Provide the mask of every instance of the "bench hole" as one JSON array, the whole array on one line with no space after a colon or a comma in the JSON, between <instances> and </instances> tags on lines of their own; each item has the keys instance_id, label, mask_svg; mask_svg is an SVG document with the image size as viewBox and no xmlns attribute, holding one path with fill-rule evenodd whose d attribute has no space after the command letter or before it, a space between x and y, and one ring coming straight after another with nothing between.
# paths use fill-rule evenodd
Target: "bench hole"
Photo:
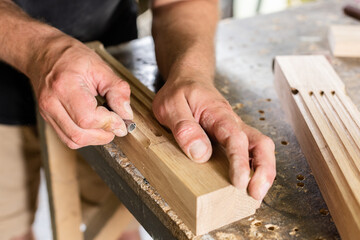
<instances>
[{"instance_id":1,"label":"bench hole","mask_svg":"<svg viewBox=\"0 0 360 240\"><path fill-rule=\"evenodd\" d=\"M299 182L298 181L297 186L302 188L303 186L304 188L304 183L303 182Z\"/></svg>"},{"instance_id":2,"label":"bench hole","mask_svg":"<svg viewBox=\"0 0 360 240\"><path fill-rule=\"evenodd\" d=\"M298 176L297 174L297 179L301 181L305 179L305 177L303 175L299 174Z\"/></svg>"},{"instance_id":3,"label":"bench hole","mask_svg":"<svg viewBox=\"0 0 360 240\"><path fill-rule=\"evenodd\" d=\"M284 145L288 145L289 143L288 142L283 140L282 142L281 140L281 144Z\"/></svg>"},{"instance_id":4,"label":"bench hole","mask_svg":"<svg viewBox=\"0 0 360 240\"><path fill-rule=\"evenodd\" d=\"M260 117L259 119L260 121L264 121L265 119L265 117Z\"/></svg>"},{"instance_id":5,"label":"bench hole","mask_svg":"<svg viewBox=\"0 0 360 240\"><path fill-rule=\"evenodd\" d=\"M264 114L265 113L264 110L259 110L257 111L261 114Z\"/></svg>"},{"instance_id":6,"label":"bench hole","mask_svg":"<svg viewBox=\"0 0 360 240\"><path fill-rule=\"evenodd\" d=\"M257 222L255 222L254 225L258 227L262 225L263 224L259 221Z\"/></svg>"},{"instance_id":7,"label":"bench hole","mask_svg":"<svg viewBox=\"0 0 360 240\"><path fill-rule=\"evenodd\" d=\"M320 214L324 216L326 216L330 213L329 212L327 209L323 208L319 210Z\"/></svg>"}]
</instances>

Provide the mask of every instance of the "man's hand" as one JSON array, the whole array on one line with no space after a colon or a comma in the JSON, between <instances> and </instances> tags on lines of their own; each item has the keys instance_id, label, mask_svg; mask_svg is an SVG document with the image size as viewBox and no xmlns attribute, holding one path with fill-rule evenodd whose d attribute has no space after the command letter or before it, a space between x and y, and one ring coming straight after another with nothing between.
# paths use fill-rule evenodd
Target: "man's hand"
<instances>
[{"instance_id":1,"label":"man's hand","mask_svg":"<svg viewBox=\"0 0 360 240\"><path fill-rule=\"evenodd\" d=\"M127 132L123 119L132 119L133 115L130 106L130 89L128 84L117 77L109 67L91 50L83 44L58 30L48 25L31 18L10 0L0 0L0 60L4 61L16 68L30 78L38 100L40 113L56 131L60 138L71 148L77 148L89 145L98 145L110 142L116 136L125 136ZM110 112L106 108L97 106L96 95L100 95L106 98L109 105L115 112Z\"/></svg>"},{"instance_id":2,"label":"man's hand","mask_svg":"<svg viewBox=\"0 0 360 240\"><path fill-rule=\"evenodd\" d=\"M74 149L89 145L99 145L109 143L115 136L123 136L127 134L127 130L125 125L123 119L133 119L133 114L130 105L130 88L127 82L123 81L118 77L114 73L94 52L81 43L75 40L63 41L68 43L60 47L58 43L54 44L49 44L49 49L45 51L46 56L40 54L39 59L51 58L51 64L42 64L47 68L39 70L40 74L32 74L32 80L38 100L40 113L45 120L54 128L60 138L69 147ZM98 106L95 97L98 94L106 97L108 103L114 112L108 110L104 107Z\"/></svg>"},{"instance_id":3,"label":"man's hand","mask_svg":"<svg viewBox=\"0 0 360 240\"><path fill-rule=\"evenodd\" d=\"M154 114L160 122L170 128L173 133L176 140L186 155L194 161L199 163L208 161L212 153L212 146L207 134L213 139L220 143L226 150L227 156L230 162L230 179L235 186L241 189L248 189L249 194L256 199L261 200L265 195L272 184L276 173L275 167L274 144L272 140L255 129L245 124L236 113L234 113L230 105L216 89L213 85L205 82L188 80L183 79L178 82L172 82L168 81L156 96L153 105ZM252 158L252 161L255 172L250 180L249 152Z\"/></svg>"}]
</instances>

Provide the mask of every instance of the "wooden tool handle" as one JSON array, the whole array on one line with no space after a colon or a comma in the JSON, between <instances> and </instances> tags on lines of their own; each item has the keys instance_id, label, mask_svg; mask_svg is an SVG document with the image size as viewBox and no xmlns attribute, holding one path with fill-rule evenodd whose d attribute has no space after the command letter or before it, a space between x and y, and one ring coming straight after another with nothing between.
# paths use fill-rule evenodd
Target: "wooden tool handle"
<instances>
[{"instance_id":1,"label":"wooden tool handle","mask_svg":"<svg viewBox=\"0 0 360 240\"><path fill-rule=\"evenodd\" d=\"M345 14L358 20L360 20L360 9L357 7L350 5L346 5L343 10Z\"/></svg>"}]
</instances>

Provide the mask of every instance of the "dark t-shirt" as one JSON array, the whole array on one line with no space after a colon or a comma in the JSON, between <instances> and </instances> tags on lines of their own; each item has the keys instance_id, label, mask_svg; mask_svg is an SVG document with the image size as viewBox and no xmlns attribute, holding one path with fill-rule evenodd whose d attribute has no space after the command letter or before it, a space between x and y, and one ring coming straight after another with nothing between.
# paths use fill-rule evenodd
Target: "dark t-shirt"
<instances>
[{"instance_id":1,"label":"dark t-shirt","mask_svg":"<svg viewBox=\"0 0 360 240\"><path fill-rule=\"evenodd\" d=\"M76 38L84 42L96 40L103 42L105 46L117 44L137 38L136 20L137 8L135 0L30 0L14 0L18 5L31 16L47 23ZM5 124L33 124L36 122L33 95L29 80L22 74L4 63L0 62L0 123Z\"/></svg>"}]
</instances>

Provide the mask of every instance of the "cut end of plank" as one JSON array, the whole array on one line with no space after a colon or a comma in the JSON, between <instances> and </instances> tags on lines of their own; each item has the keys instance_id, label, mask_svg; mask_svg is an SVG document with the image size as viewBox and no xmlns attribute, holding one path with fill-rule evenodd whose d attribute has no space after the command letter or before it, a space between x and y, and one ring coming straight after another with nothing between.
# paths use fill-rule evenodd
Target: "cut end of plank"
<instances>
[{"instance_id":1,"label":"cut end of plank","mask_svg":"<svg viewBox=\"0 0 360 240\"><path fill-rule=\"evenodd\" d=\"M360 57L360 26L356 25L332 25L329 30L328 37L330 47L332 52L334 56L339 57L347 57L356 58Z\"/></svg>"},{"instance_id":2,"label":"cut end of plank","mask_svg":"<svg viewBox=\"0 0 360 240\"><path fill-rule=\"evenodd\" d=\"M222 227L231 223L242 219L251 215L255 214L256 210L260 207L261 201L253 199L245 190L239 190L233 186L229 186L219 190L199 197L197 200L197 214L196 235L201 235L206 233L212 230Z\"/></svg>"}]
</instances>

